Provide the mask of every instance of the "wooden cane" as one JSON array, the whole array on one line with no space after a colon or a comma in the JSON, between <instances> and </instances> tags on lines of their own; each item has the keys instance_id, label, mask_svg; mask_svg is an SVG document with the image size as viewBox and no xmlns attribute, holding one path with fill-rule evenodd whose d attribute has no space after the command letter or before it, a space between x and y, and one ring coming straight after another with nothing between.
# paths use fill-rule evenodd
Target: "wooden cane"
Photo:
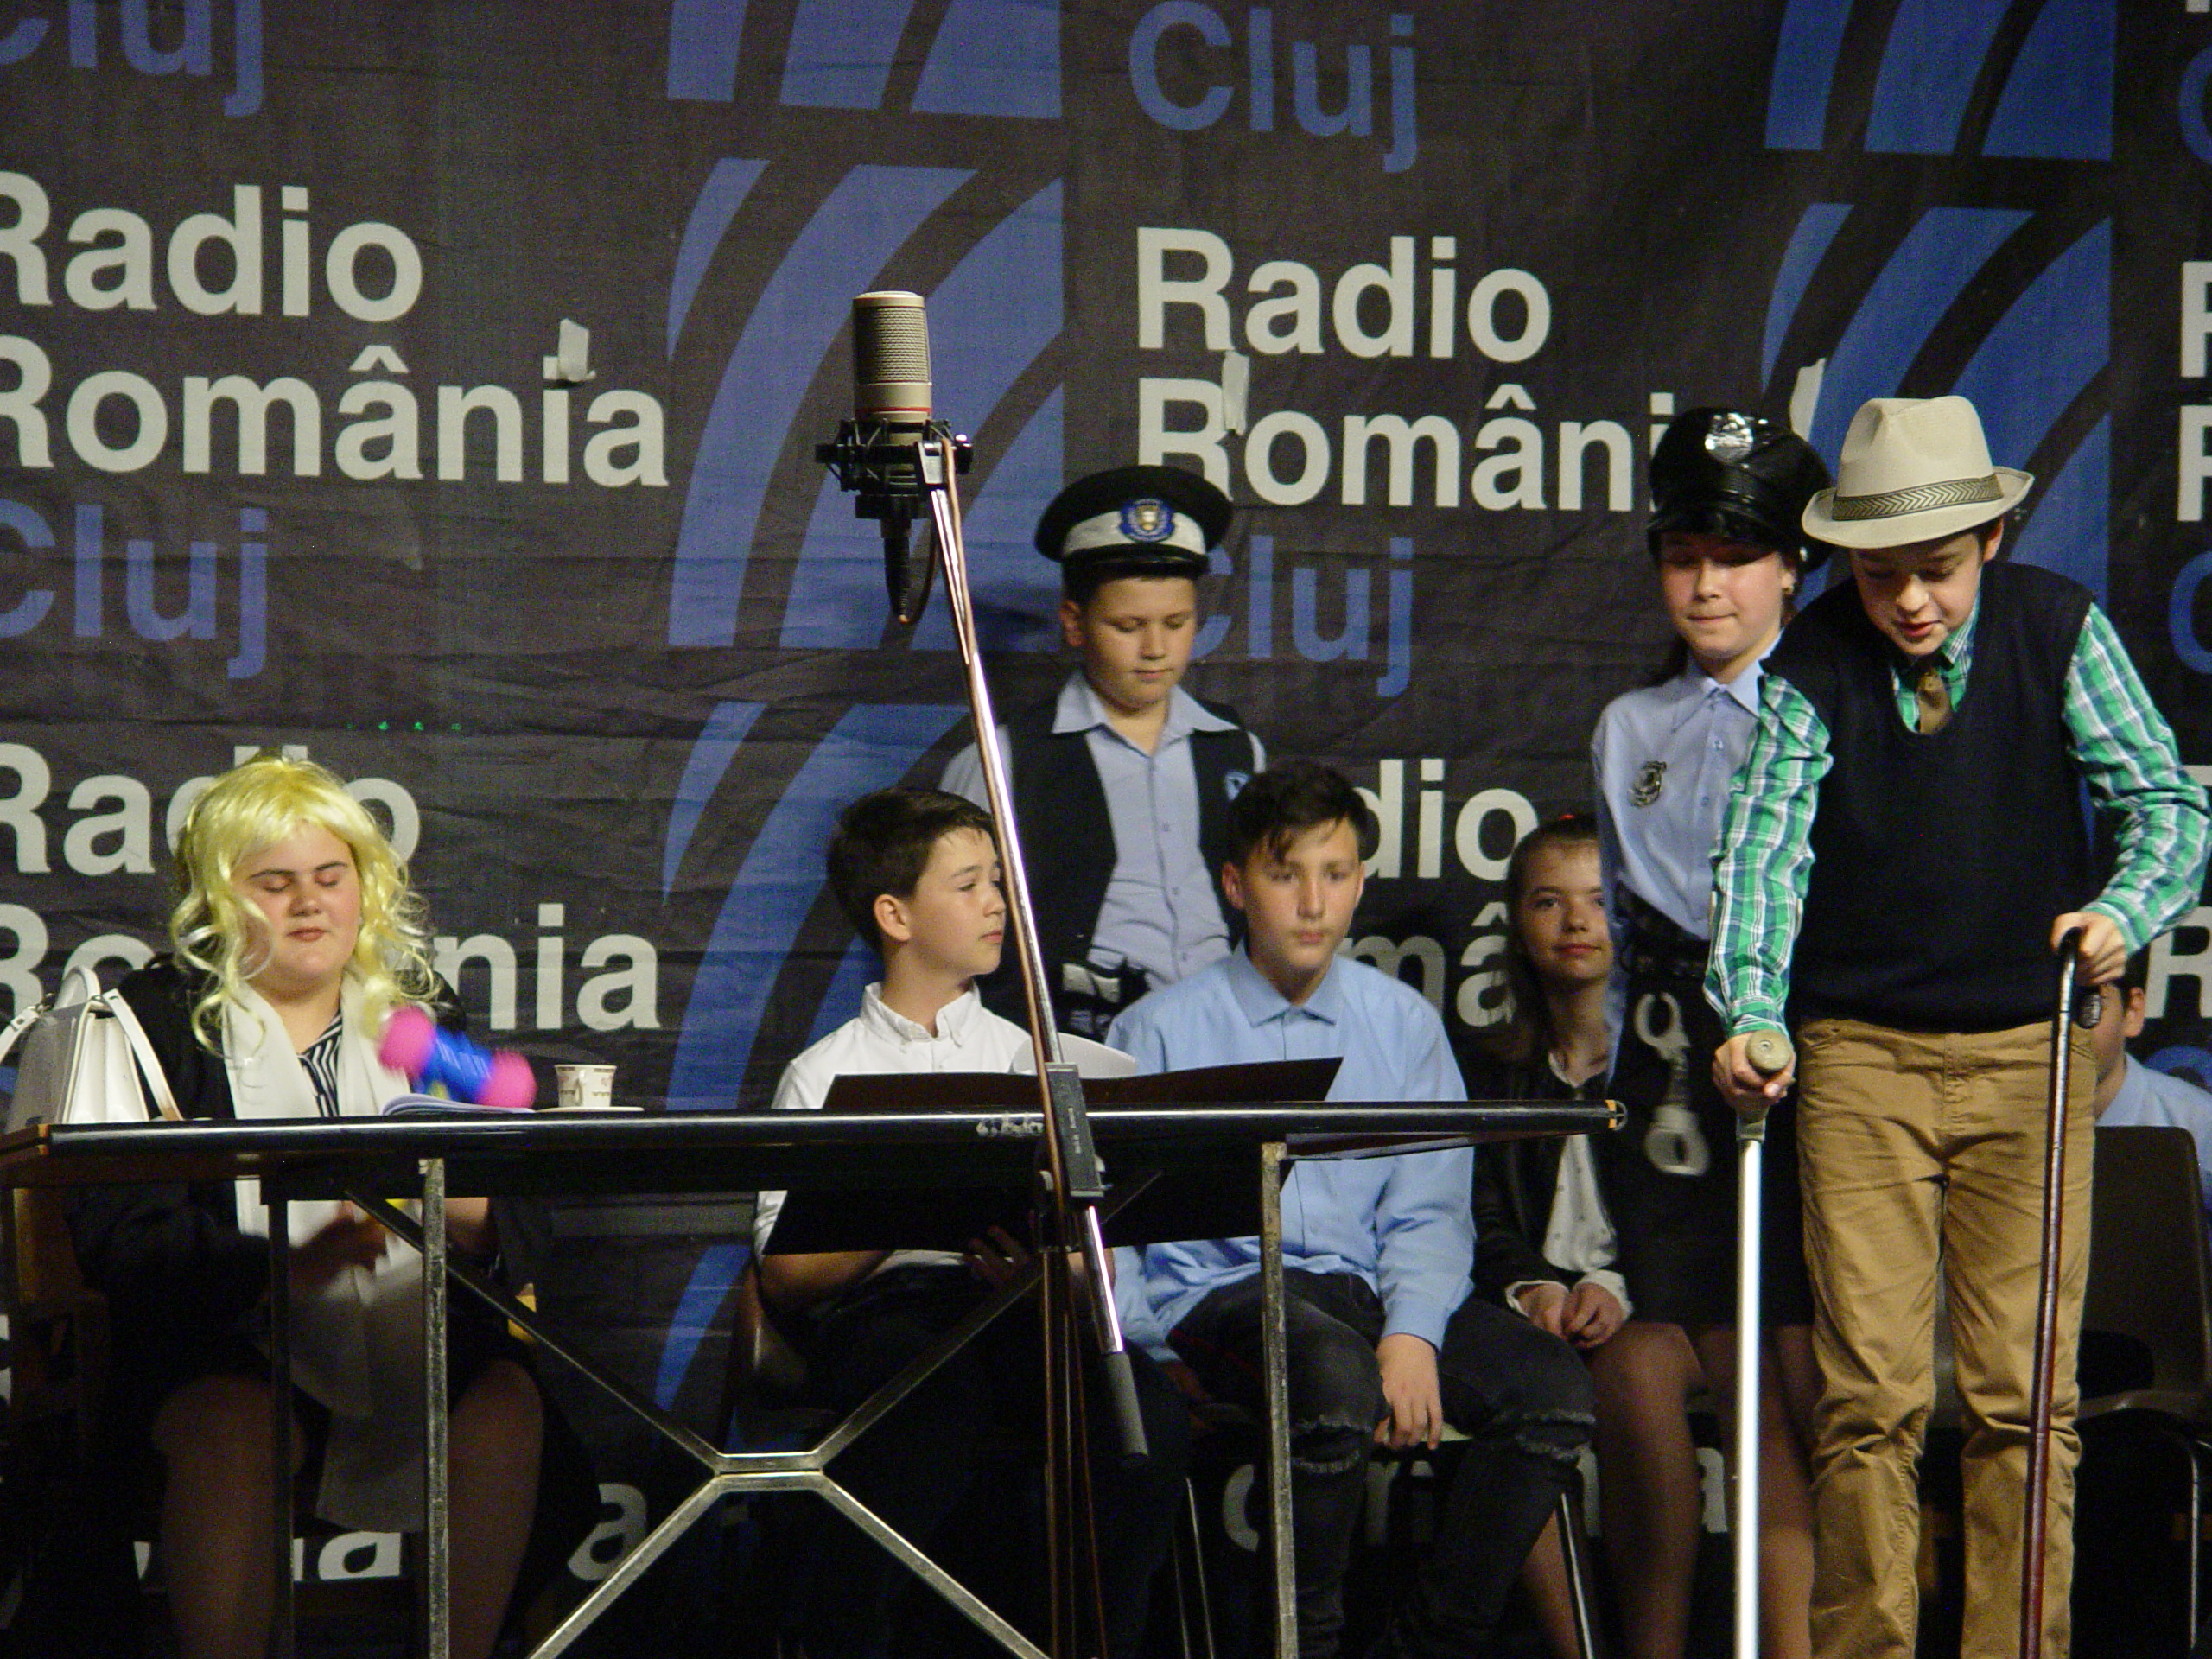
<instances>
[{"instance_id":1,"label":"wooden cane","mask_svg":"<svg viewBox=\"0 0 2212 1659\"><path fill-rule=\"evenodd\" d=\"M2030 1422L2030 1459L2027 1479L2019 1651L2023 1659L2040 1659L2045 1582L2050 1445L2055 1376L2065 1158L2065 1127L2070 1065L2069 1032L2079 945L2084 930L2073 927L2059 941L2058 993L2052 1027L2041 1261Z\"/></svg>"},{"instance_id":2,"label":"wooden cane","mask_svg":"<svg viewBox=\"0 0 2212 1659\"><path fill-rule=\"evenodd\" d=\"M1764 1109L1756 1116L1739 1116L1738 1121L1738 1356L1737 1416L1734 1450L1738 1498L1734 1543L1736 1608L1734 1659L1758 1659L1759 1431L1760 1427L1763 1152L1766 1115ZM1788 1068L1795 1056L1787 1038L1778 1032L1761 1031L1750 1035L1744 1050L1747 1062L1764 1077L1772 1077Z\"/></svg>"}]
</instances>

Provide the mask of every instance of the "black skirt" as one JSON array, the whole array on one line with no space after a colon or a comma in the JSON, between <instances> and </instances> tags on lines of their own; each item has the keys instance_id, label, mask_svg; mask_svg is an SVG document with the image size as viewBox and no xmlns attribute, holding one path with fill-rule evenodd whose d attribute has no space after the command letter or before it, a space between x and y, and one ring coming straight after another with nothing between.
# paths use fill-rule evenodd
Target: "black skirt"
<instances>
[{"instance_id":1,"label":"black skirt","mask_svg":"<svg viewBox=\"0 0 2212 1659\"><path fill-rule=\"evenodd\" d=\"M1670 962L1640 962L1631 974L1609 1094L1626 1107L1628 1122L1619 1134L1597 1138L1601 1176L1619 1239L1619 1262L1638 1319L1694 1326L1734 1324L1736 1314L1738 1161L1735 1113L1712 1083L1712 1057L1723 1039L1720 1020L1703 998L1702 976L1678 957ZM1762 1191L1762 1321L1768 1326L1810 1323L1813 1304L1804 1261L1794 1094L1767 1115Z\"/></svg>"}]
</instances>

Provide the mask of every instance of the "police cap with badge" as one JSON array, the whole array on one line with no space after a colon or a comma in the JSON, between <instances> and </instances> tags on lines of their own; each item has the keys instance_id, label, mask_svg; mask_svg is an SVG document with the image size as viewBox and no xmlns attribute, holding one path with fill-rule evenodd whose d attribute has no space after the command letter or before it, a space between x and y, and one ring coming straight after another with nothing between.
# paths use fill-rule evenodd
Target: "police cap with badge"
<instances>
[{"instance_id":1,"label":"police cap with badge","mask_svg":"<svg viewBox=\"0 0 2212 1659\"><path fill-rule=\"evenodd\" d=\"M1227 534L1233 510L1226 496L1204 478L1173 467L1129 466L1091 474L1068 485L1044 511L1033 538L1039 553L1062 564L1071 588L1082 577L1103 575L1202 577L1208 570L1208 550Z\"/></svg>"},{"instance_id":2,"label":"police cap with badge","mask_svg":"<svg viewBox=\"0 0 2212 1659\"><path fill-rule=\"evenodd\" d=\"M1653 451L1649 474L1654 510L1647 529L1649 549L1656 556L1662 532L1672 531L1717 535L1801 555L1805 570L1824 563L1829 549L1806 536L1800 521L1807 503L1831 482L1828 470L1808 442L1791 430L1759 415L1732 409L1702 406L1685 411L1670 423Z\"/></svg>"}]
</instances>

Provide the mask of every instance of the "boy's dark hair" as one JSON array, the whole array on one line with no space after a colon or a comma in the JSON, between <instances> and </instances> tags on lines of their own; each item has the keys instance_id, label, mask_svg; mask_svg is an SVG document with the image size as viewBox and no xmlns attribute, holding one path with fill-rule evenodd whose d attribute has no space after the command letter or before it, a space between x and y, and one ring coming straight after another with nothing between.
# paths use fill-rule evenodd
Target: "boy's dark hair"
<instances>
[{"instance_id":1,"label":"boy's dark hair","mask_svg":"<svg viewBox=\"0 0 2212 1659\"><path fill-rule=\"evenodd\" d=\"M1257 848L1280 858L1299 835L1315 828L1344 821L1352 826L1363 858L1376 843L1378 827L1375 814L1352 785L1336 771L1310 760L1293 760L1279 762L1251 778L1230 804L1228 861L1241 868Z\"/></svg>"},{"instance_id":2,"label":"boy's dark hair","mask_svg":"<svg viewBox=\"0 0 2212 1659\"><path fill-rule=\"evenodd\" d=\"M2116 999L2123 1006L2133 994L2146 992L2149 950L2147 946L2127 956L2120 977L2101 987L2089 986L2085 978L2076 978L2071 1014L2074 1023L2084 1028L2096 1025L2107 1007L2107 998Z\"/></svg>"},{"instance_id":3,"label":"boy's dark hair","mask_svg":"<svg viewBox=\"0 0 2212 1659\"><path fill-rule=\"evenodd\" d=\"M1188 571L1162 568L1157 557L1132 550L1133 556L1126 560L1103 555L1065 561L1062 567L1063 597L1080 607L1087 605L1109 582L1131 577L1150 580L1190 580L1196 589L1198 576Z\"/></svg>"},{"instance_id":4,"label":"boy's dark hair","mask_svg":"<svg viewBox=\"0 0 2212 1659\"><path fill-rule=\"evenodd\" d=\"M904 899L912 893L938 840L957 830L974 830L995 840L995 824L989 814L964 798L938 791L900 786L880 790L853 802L842 813L827 849L828 884L848 919L865 941L880 952L884 942L874 913L875 899L884 894Z\"/></svg>"}]
</instances>

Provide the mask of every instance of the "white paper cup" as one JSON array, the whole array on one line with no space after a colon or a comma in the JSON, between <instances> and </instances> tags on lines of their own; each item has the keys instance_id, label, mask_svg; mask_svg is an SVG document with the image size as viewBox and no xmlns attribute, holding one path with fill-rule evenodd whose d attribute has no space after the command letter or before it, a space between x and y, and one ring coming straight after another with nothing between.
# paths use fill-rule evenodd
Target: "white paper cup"
<instances>
[{"instance_id":1,"label":"white paper cup","mask_svg":"<svg viewBox=\"0 0 2212 1659\"><path fill-rule=\"evenodd\" d=\"M564 1064L555 1066L556 1080L556 1102L561 1108L588 1109L611 1109L616 1066L604 1064Z\"/></svg>"}]
</instances>

